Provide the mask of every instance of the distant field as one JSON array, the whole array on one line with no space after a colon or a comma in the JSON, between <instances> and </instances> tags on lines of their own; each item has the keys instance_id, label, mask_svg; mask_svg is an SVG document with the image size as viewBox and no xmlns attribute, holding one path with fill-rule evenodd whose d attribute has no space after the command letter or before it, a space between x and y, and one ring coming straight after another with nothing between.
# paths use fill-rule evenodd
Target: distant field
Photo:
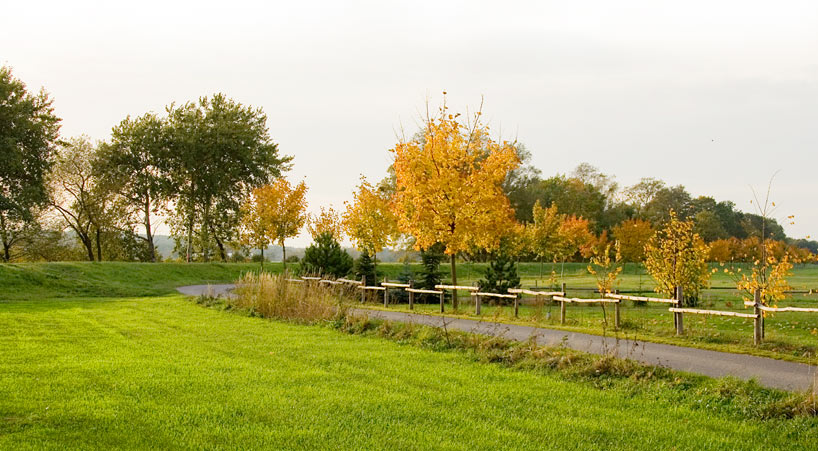
<instances>
[{"instance_id":1,"label":"distant field","mask_svg":"<svg viewBox=\"0 0 818 451\"><path fill-rule=\"evenodd\" d=\"M463 352L440 352L372 337L348 335L324 327L295 325L204 308L175 295L155 297L123 298L30 299L0 302L0 449L217 449L342 449L569 449L809 449L818 441L818 423L815 418L761 420L728 401L736 385L712 383L709 393L724 391L724 401L700 406L691 396L680 401L678 387L656 386L650 390L600 389L589 383L564 380L557 375L481 363ZM184 274L177 284L196 274Z\"/></svg>"}]
</instances>

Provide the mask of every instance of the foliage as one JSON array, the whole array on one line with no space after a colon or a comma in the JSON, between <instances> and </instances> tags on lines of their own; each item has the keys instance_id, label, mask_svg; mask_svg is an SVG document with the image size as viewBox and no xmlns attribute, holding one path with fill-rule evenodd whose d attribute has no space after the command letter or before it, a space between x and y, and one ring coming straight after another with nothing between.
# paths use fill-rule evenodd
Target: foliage
<instances>
[{"instance_id":1,"label":"foliage","mask_svg":"<svg viewBox=\"0 0 818 451\"><path fill-rule=\"evenodd\" d=\"M558 231L559 241L558 254L564 258L571 258L578 253L585 259L591 255L593 246L595 243L595 237L591 231L589 221L583 218L571 215L565 218L560 224Z\"/></svg>"},{"instance_id":2,"label":"foliage","mask_svg":"<svg viewBox=\"0 0 818 451\"><path fill-rule=\"evenodd\" d=\"M597 289L601 294L612 293L616 287L619 275L623 269L621 263L622 257L618 241L614 248L614 259L611 258L612 249L610 244L605 245L603 249L594 251L594 255L591 258L587 270L596 280Z\"/></svg>"},{"instance_id":3,"label":"foliage","mask_svg":"<svg viewBox=\"0 0 818 451\"><path fill-rule=\"evenodd\" d=\"M527 231L532 252L540 258L554 260L561 254L563 246L562 241L563 237L560 233L560 226L565 219L565 215L559 214L556 203L547 208L543 208L538 200L534 205L532 215L533 219L533 223L527 227Z\"/></svg>"},{"instance_id":4,"label":"foliage","mask_svg":"<svg viewBox=\"0 0 818 451\"><path fill-rule=\"evenodd\" d=\"M355 261L354 270L358 280L365 277L366 286L372 286L377 285L377 279L376 266L373 256L368 251L364 250L360 254L359 258Z\"/></svg>"},{"instance_id":5,"label":"foliage","mask_svg":"<svg viewBox=\"0 0 818 451\"><path fill-rule=\"evenodd\" d=\"M36 94L29 93L23 82L12 75L11 69L5 66L0 66L0 163L0 228L0 241L3 247L0 260L7 262L11 259L11 248L22 239L23 230L34 218L34 211L47 203L48 197L46 174L52 163L57 146L61 119L56 116L49 95L43 90Z\"/></svg>"},{"instance_id":6,"label":"foliage","mask_svg":"<svg viewBox=\"0 0 818 451\"><path fill-rule=\"evenodd\" d=\"M353 266L353 259L346 251L342 249L337 241L333 238L332 234L326 232L319 235L314 242L306 249L301 265L302 273L315 274L338 277L344 277L349 273Z\"/></svg>"},{"instance_id":7,"label":"foliage","mask_svg":"<svg viewBox=\"0 0 818 451\"><path fill-rule=\"evenodd\" d=\"M250 311L263 317L297 321L303 323L314 323L333 319L344 315L343 300L330 288L324 285L314 286L309 287L305 284L293 284L287 281L289 276L285 273L281 274L259 273L247 272L236 282L235 297L229 300L229 304L236 308Z\"/></svg>"},{"instance_id":8,"label":"foliage","mask_svg":"<svg viewBox=\"0 0 818 451\"><path fill-rule=\"evenodd\" d=\"M222 243L233 238L238 222L235 218L242 202L252 189L269 182L288 168L289 157L279 155L278 147L270 138L266 122L267 118L261 109L245 106L217 93L210 98L203 97L197 102L189 102L179 106L168 106L167 132L168 146L168 174L172 184L175 203L174 235L180 243L184 240L186 260L191 261L195 250L205 262L211 258L212 241L216 239ZM231 220L222 222L225 227L218 231L214 225L216 215ZM200 248L193 250L193 234L198 229Z\"/></svg>"},{"instance_id":9,"label":"foliage","mask_svg":"<svg viewBox=\"0 0 818 451\"><path fill-rule=\"evenodd\" d=\"M339 214L331 207L321 207L319 215L310 215L307 222L307 227L309 232L313 239L326 232L330 233L334 239L339 240L343 239L343 224Z\"/></svg>"},{"instance_id":10,"label":"foliage","mask_svg":"<svg viewBox=\"0 0 818 451\"><path fill-rule=\"evenodd\" d=\"M432 290L436 290L435 286L442 283L442 274L440 270L440 264L445 256L443 246L438 243L421 250L421 267L416 287L421 289ZM424 294L420 296L430 302L434 302L437 300L431 299L433 296Z\"/></svg>"},{"instance_id":11,"label":"foliage","mask_svg":"<svg viewBox=\"0 0 818 451\"><path fill-rule=\"evenodd\" d=\"M145 231L144 239L149 249L149 261L156 261L157 257L154 247L154 227L152 216L163 213L170 189L170 185L167 175L167 168L162 165L167 159L167 138L164 128L164 121L153 113L149 113L134 119L128 117L112 129L111 143L102 143L99 147L94 163L94 172L99 175L100 183L119 195L127 207L128 213L138 216Z\"/></svg>"},{"instance_id":12,"label":"foliage","mask_svg":"<svg viewBox=\"0 0 818 451\"><path fill-rule=\"evenodd\" d=\"M766 248L765 258L754 261L749 275L745 272L741 272L741 267L734 271L729 271L736 279L738 289L745 291L745 301L753 301L756 290L760 290L762 304L767 305L777 306L777 303L789 297L787 291L792 289L787 279L791 274L793 266L787 253L778 258L774 249L775 241L768 240L763 244Z\"/></svg>"},{"instance_id":13,"label":"foliage","mask_svg":"<svg viewBox=\"0 0 818 451\"><path fill-rule=\"evenodd\" d=\"M396 191L393 206L400 232L415 237L415 249L424 249L441 242L452 261L452 282L456 284L455 255L472 247L492 249L499 245L499 231L505 230L513 221L513 211L501 187L508 173L520 164L514 146L506 141L499 143L490 138L488 127L480 123L480 111L464 124L457 115L449 114L445 102L438 117L428 119L422 138L399 142L392 151L395 155ZM457 308L456 294L453 301Z\"/></svg>"},{"instance_id":14,"label":"foliage","mask_svg":"<svg viewBox=\"0 0 818 451\"><path fill-rule=\"evenodd\" d=\"M681 286L684 294L684 301L686 305L695 305L699 297L700 290L707 286L710 276L710 272L706 262L709 248L693 230L694 226L692 221L679 220L674 211L670 211L668 223L650 239L645 249L646 258L645 263L646 268L656 282L656 292L671 296L675 296L675 287Z\"/></svg>"},{"instance_id":15,"label":"foliage","mask_svg":"<svg viewBox=\"0 0 818 451\"><path fill-rule=\"evenodd\" d=\"M649 222L639 219L631 219L621 223L612 229L612 234L614 238L619 244L619 250L624 261L631 262L639 262L643 261L645 254L644 250L647 243L654 234L653 228Z\"/></svg>"},{"instance_id":16,"label":"foliage","mask_svg":"<svg viewBox=\"0 0 818 451\"><path fill-rule=\"evenodd\" d=\"M282 249L282 261L286 264L286 250L284 243L286 239L297 235L306 222L306 184L302 181L293 187L285 178L279 178L275 182L253 189L252 194L244 203L241 208L242 214L240 238L243 244L259 248L263 256L263 251L270 243L278 243Z\"/></svg>"},{"instance_id":17,"label":"foliage","mask_svg":"<svg viewBox=\"0 0 818 451\"><path fill-rule=\"evenodd\" d=\"M484 278L477 282L481 292L487 292L504 294L508 293L508 288L516 288L520 287L520 280L515 262L501 247L500 251L496 253L494 258L486 269L484 274Z\"/></svg>"},{"instance_id":18,"label":"foliage","mask_svg":"<svg viewBox=\"0 0 818 451\"><path fill-rule=\"evenodd\" d=\"M390 208L390 199L381 193L362 177L358 190L354 195L353 203L345 202L346 210L343 215L343 223L344 229L358 250L374 255L392 242L398 234L397 227L397 219Z\"/></svg>"}]
</instances>

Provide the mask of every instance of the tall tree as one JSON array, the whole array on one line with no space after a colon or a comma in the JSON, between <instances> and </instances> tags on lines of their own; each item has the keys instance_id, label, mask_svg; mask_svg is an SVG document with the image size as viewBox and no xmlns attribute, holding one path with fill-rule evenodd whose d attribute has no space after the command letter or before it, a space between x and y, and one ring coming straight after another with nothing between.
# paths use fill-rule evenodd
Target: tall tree
<instances>
[{"instance_id":1,"label":"tall tree","mask_svg":"<svg viewBox=\"0 0 818 451\"><path fill-rule=\"evenodd\" d=\"M612 233L614 238L619 244L619 250L622 260L626 262L639 262L643 261L645 254L645 246L654 234L654 230L649 222L639 219L632 219L623 222L613 228Z\"/></svg>"},{"instance_id":2,"label":"tall tree","mask_svg":"<svg viewBox=\"0 0 818 451\"><path fill-rule=\"evenodd\" d=\"M145 241L149 250L150 260L155 262L157 258L154 240L155 224L152 218L161 212L165 206L169 187L166 159L168 158L166 137L163 120L151 112L135 119L128 117L113 128L111 142L101 144L95 164L99 167L95 170L100 176L100 182L107 185L122 197L130 213L137 216L146 236L136 235Z\"/></svg>"},{"instance_id":3,"label":"tall tree","mask_svg":"<svg viewBox=\"0 0 818 451\"><path fill-rule=\"evenodd\" d=\"M53 155L57 147L60 120L53 112L52 101L43 89L37 94L29 93L24 83L13 77L11 69L0 65L0 241L2 241L2 260L7 262L12 258L11 249L21 239L23 231L27 224L33 221L36 209L45 205L48 200L48 191L45 176L53 161Z\"/></svg>"},{"instance_id":4,"label":"tall tree","mask_svg":"<svg viewBox=\"0 0 818 451\"><path fill-rule=\"evenodd\" d=\"M286 269L286 255L285 240L297 235L306 222L306 184L302 181L293 187L285 178L280 178L273 183L254 189L251 196L243 207L242 223L246 242L254 245L261 250L263 262L263 250L270 243L278 243L282 249L282 261Z\"/></svg>"},{"instance_id":5,"label":"tall tree","mask_svg":"<svg viewBox=\"0 0 818 451\"><path fill-rule=\"evenodd\" d=\"M354 194L353 203L345 202L346 210L343 216L343 223L345 231L355 244L356 248L362 252L362 256L373 257L396 239L398 234L397 225L397 219L390 207L390 199L371 185L362 177L358 190ZM377 265L375 260L373 266Z\"/></svg>"},{"instance_id":6,"label":"tall tree","mask_svg":"<svg viewBox=\"0 0 818 451\"><path fill-rule=\"evenodd\" d=\"M400 232L416 237L415 248L425 249L439 242L445 246L445 253L450 256L452 284L457 284L456 255L472 246L495 248L499 245L498 230L505 230L513 220L513 212L508 199L503 192L502 185L509 171L515 169L519 163L514 146L508 142L498 143L489 138L489 128L481 123L479 111L465 123L458 116L448 113L445 101L438 118L428 118L422 140L415 139L398 143L392 151L395 155L396 191L393 207L398 219ZM458 307L456 291L453 296L453 307Z\"/></svg>"},{"instance_id":7,"label":"tall tree","mask_svg":"<svg viewBox=\"0 0 818 451\"><path fill-rule=\"evenodd\" d=\"M50 181L52 185L52 206L64 221L64 225L71 229L86 250L89 261L102 260L103 239L110 236L108 232L120 231L128 227L122 227L121 221L126 216L113 193L100 184L92 163L95 158L96 147L88 137L83 136L70 140L57 154L54 166L50 174Z\"/></svg>"},{"instance_id":8,"label":"tall tree","mask_svg":"<svg viewBox=\"0 0 818 451\"><path fill-rule=\"evenodd\" d=\"M267 118L261 109L245 106L228 98L222 94L217 94L210 98L202 97L196 103L190 102L180 106L172 105L168 108L168 127L169 173L175 196L177 221L186 236L186 260L192 261L194 229L199 229L201 247L199 252L205 261L210 259L214 215L221 209L223 214L238 211L241 199L246 198L252 188L268 183L287 169L291 157L279 155L278 146L272 142L266 123Z\"/></svg>"},{"instance_id":9,"label":"tall tree","mask_svg":"<svg viewBox=\"0 0 818 451\"><path fill-rule=\"evenodd\" d=\"M324 233L328 233L336 240L341 240L343 236L343 223L339 214L331 207L321 207L319 213L315 215L310 215L307 222L307 229L313 239Z\"/></svg>"}]
</instances>

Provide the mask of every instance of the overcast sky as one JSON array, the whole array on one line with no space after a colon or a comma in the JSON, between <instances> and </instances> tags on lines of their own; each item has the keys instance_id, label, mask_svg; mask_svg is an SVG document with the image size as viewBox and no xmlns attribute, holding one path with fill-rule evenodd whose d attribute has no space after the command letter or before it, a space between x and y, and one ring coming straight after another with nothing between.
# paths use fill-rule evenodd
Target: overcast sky
<instances>
[{"instance_id":1,"label":"overcast sky","mask_svg":"<svg viewBox=\"0 0 818 451\"><path fill-rule=\"evenodd\" d=\"M818 1L683 1L397 2L244 2L203 2L141 1L118 5L113 2L41 2L28 0L3 4L0 14L0 59L34 90L42 86L51 93L66 136L84 134L103 140L125 115L138 115L217 92L265 110L271 134L283 153L295 156L291 179L308 181L310 210L329 204L341 209L363 173L374 182L384 176L399 128L414 132L427 96L436 105L445 89L456 112L476 105L485 97L484 111L495 133L524 142L544 176L568 172L581 162L589 162L628 186L646 175L685 185L693 195L711 195L750 211L751 185L763 190L773 172L780 170L772 188L779 221L795 214L796 225L784 225L790 236L818 235ZM287 244L304 246L310 241L301 236Z\"/></svg>"}]
</instances>

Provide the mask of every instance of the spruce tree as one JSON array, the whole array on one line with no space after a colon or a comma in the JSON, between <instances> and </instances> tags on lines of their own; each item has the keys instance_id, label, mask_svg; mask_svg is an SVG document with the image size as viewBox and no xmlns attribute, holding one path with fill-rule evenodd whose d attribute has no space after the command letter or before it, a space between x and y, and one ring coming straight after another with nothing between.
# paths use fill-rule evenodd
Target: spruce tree
<instances>
[{"instance_id":1,"label":"spruce tree","mask_svg":"<svg viewBox=\"0 0 818 451\"><path fill-rule=\"evenodd\" d=\"M484 278L477 283L481 292L487 292L504 294L508 293L508 288L518 288L520 285L520 280L514 260L506 253L501 251L496 254L495 258L491 261L484 274Z\"/></svg>"},{"instance_id":2,"label":"spruce tree","mask_svg":"<svg viewBox=\"0 0 818 451\"><path fill-rule=\"evenodd\" d=\"M364 276L366 279L366 286L373 286L377 284L377 278L375 262L374 260L367 251L363 251L355 262L355 267L354 271L359 281Z\"/></svg>"},{"instance_id":3,"label":"spruce tree","mask_svg":"<svg viewBox=\"0 0 818 451\"><path fill-rule=\"evenodd\" d=\"M442 284L442 274L439 267L440 263L444 259L443 246L438 243L427 249L421 250L421 255L422 267L417 282L417 288L423 289L434 290L436 285ZM432 295L423 294L422 297L425 302L437 302L438 300Z\"/></svg>"},{"instance_id":4,"label":"spruce tree","mask_svg":"<svg viewBox=\"0 0 818 451\"><path fill-rule=\"evenodd\" d=\"M301 267L302 273L309 274L317 274L326 276L343 277L349 273L353 266L353 259L345 250L341 249L340 244L336 241L331 233L326 232L317 236L314 243L309 246L305 251Z\"/></svg>"}]
</instances>

